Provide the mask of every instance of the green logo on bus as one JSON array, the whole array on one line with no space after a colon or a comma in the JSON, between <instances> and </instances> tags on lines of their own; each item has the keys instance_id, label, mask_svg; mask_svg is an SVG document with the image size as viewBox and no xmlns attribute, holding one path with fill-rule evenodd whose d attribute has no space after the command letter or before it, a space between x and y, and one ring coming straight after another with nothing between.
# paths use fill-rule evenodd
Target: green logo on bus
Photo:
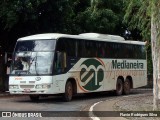
<instances>
[{"instance_id":1,"label":"green logo on bus","mask_svg":"<svg viewBox=\"0 0 160 120\"><path fill-rule=\"evenodd\" d=\"M81 69L80 74L80 78L81 82L80 85L86 90L93 91L98 89L102 86L102 82L104 79L104 69L105 71L104 64L98 59L88 59L86 60L82 63L80 67Z\"/></svg>"}]
</instances>

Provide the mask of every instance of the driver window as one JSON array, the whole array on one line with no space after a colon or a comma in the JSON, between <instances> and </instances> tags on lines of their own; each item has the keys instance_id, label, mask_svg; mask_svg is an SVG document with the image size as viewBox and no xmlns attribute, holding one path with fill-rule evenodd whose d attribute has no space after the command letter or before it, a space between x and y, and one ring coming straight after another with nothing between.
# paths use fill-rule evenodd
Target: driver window
<instances>
[{"instance_id":1,"label":"driver window","mask_svg":"<svg viewBox=\"0 0 160 120\"><path fill-rule=\"evenodd\" d=\"M61 52L57 51L56 55L55 68L55 69L58 73L65 72L66 66L67 68L66 57L66 53L65 52Z\"/></svg>"},{"instance_id":2,"label":"driver window","mask_svg":"<svg viewBox=\"0 0 160 120\"><path fill-rule=\"evenodd\" d=\"M60 73L65 72L65 71L67 67L67 54L68 56L67 52L66 48L67 50L67 44L66 43L67 39L66 42L64 38L62 38L58 40L57 45L56 52L57 50L55 58L55 65L54 70L55 68L56 73Z\"/></svg>"},{"instance_id":3,"label":"driver window","mask_svg":"<svg viewBox=\"0 0 160 120\"><path fill-rule=\"evenodd\" d=\"M29 65L27 59L28 58L22 57L17 57L16 61L15 62L15 68L13 69L18 70L28 70L29 69Z\"/></svg>"}]
</instances>

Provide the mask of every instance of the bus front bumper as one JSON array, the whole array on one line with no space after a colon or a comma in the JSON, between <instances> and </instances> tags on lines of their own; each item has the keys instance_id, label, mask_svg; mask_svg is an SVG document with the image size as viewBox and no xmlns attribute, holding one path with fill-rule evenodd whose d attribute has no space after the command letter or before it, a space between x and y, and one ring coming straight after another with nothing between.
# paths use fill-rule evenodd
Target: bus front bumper
<instances>
[{"instance_id":1,"label":"bus front bumper","mask_svg":"<svg viewBox=\"0 0 160 120\"><path fill-rule=\"evenodd\" d=\"M51 90L52 84L42 84L40 85L9 85L9 90L10 94L49 94L53 93L52 88Z\"/></svg>"}]
</instances>

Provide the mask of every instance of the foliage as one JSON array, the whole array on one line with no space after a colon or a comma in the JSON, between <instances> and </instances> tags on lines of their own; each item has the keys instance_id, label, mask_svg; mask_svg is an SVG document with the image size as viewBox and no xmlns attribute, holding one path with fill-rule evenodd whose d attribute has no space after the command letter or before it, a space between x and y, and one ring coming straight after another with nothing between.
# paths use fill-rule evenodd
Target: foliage
<instances>
[{"instance_id":1,"label":"foliage","mask_svg":"<svg viewBox=\"0 0 160 120\"><path fill-rule=\"evenodd\" d=\"M31 34L33 32L44 32L44 31L48 32L75 33L75 30L78 34L82 31L87 32L91 32L112 33L117 32L116 27L121 25L122 17L123 16L121 7L120 7L122 3L122 0L118 1L114 0L105 1L107 0L92 0L91 1L78 0L27 0L6 0L0 2L0 7L1 9L0 14L0 18L5 26L5 29L11 30L12 28L16 26L21 27L20 29L24 28L27 29L23 32L32 31L27 34ZM97 1L95 2L92 1Z\"/></svg>"},{"instance_id":2,"label":"foliage","mask_svg":"<svg viewBox=\"0 0 160 120\"><path fill-rule=\"evenodd\" d=\"M35 21L37 18L38 17L37 10L40 4L44 3L45 2L47 1L45 0L3 0L3 1L1 0L0 3L0 9L1 7L0 13L0 17L3 22L4 25L5 23L5 28L7 29L11 29L15 25L20 23L22 24L26 22L27 21L31 21L31 20Z\"/></svg>"},{"instance_id":3,"label":"foliage","mask_svg":"<svg viewBox=\"0 0 160 120\"><path fill-rule=\"evenodd\" d=\"M102 33L115 34L119 34L123 31L119 31L122 26L123 11L120 6L121 6L123 1L121 0L118 1L114 0L92 0L91 3L90 7L89 7L84 11L79 13L77 17L76 18L77 24L82 25L83 23L83 26L80 26L82 32L93 32Z\"/></svg>"},{"instance_id":4,"label":"foliage","mask_svg":"<svg viewBox=\"0 0 160 120\"><path fill-rule=\"evenodd\" d=\"M150 2L149 0L143 1L145 0L128 0L126 1L125 2L125 11L124 22L128 25L130 29L137 29L141 30L141 35L142 35L144 40L148 40L149 42L150 38L151 33L150 35L151 22L150 9Z\"/></svg>"}]
</instances>

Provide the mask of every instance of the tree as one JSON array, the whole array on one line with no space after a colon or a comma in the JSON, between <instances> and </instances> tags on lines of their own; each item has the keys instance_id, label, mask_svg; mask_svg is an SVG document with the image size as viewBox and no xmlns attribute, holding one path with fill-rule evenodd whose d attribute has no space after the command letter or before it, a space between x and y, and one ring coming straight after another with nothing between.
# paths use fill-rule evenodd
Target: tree
<instances>
[{"instance_id":1,"label":"tree","mask_svg":"<svg viewBox=\"0 0 160 120\"><path fill-rule=\"evenodd\" d=\"M150 20L151 22L150 12L150 8L149 1L147 0L146 1L142 0L126 0L128 1L124 1L125 6L124 10L125 8L124 22L127 23L128 27L131 29L137 29L141 30L141 35L142 35L144 40L148 40L149 41L151 33L150 35L150 27L151 23Z\"/></svg>"},{"instance_id":2,"label":"tree","mask_svg":"<svg viewBox=\"0 0 160 120\"><path fill-rule=\"evenodd\" d=\"M38 10L40 5L44 4L47 1L45 0L1 0L0 3L0 24L1 22L0 29L0 36L1 34L0 46L2 46L2 51L5 52L12 52L17 38L27 35L35 33L38 31L37 22L39 16L39 12Z\"/></svg>"},{"instance_id":3,"label":"tree","mask_svg":"<svg viewBox=\"0 0 160 120\"><path fill-rule=\"evenodd\" d=\"M2 0L0 3L0 31L1 37L0 44L4 50L3 51L13 51L13 46L14 46L17 39L17 38L28 35L40 33L54 32L65 33L71 33L73 32L72 28L75 28L73 23L72 25L74 13L72 9L74 2L70 2L73 0L45 0ZM8 48L12 49L8 50Z\"/></svg>"},{"instance_id":4,"label":"tree","mask_svg":"<svg viewBox=\"0 0 160 120\"><path fill-rule=\"evenodd\" d=\"M153 71L154 87L154 91L153 89L154 97L153 102L154 104L153 109L156 110L158 109L158 99L159 93L160 85L159 81L160 83L160 54L159 56L160 52L160 25L159 20L160 22L160 15L159 17L160 11L159 13L160 0L152 0L151 5L151 37L152 53L153 67Z\"/></svg>"},{"instance_id":5,"label":"tree","mask_svg":"<svg viewBox=\"0 0 160 120\"><path fill-rule=\"evenodd\" d=\"M152 51L153 77L153 110L157 110L158 108L158 96L160 85L159 87L160 77L160 54L159 56L160 50L160 32L159 27L160 29L160 22L159 24L160 19L159 12L160 0L145 0L147 1L141 0L130 0L126 2L127 7L125 17L124 16L125 21L128 21L128 24L133 28L137 28L141 30L142 31L141 33L145 40L147 40L151 43ZM150 37L151 38L151 42L150 39ZM150 36L151 34L151 37Z\"/></svg>"},{"instance_id":6,"label":"tree","mask_svg":"<svg viewBox=\"0 0 160 120\"><path fill-rule=\"evenodd\" d=\"M39 6L47 1L48 0L11 0L13 1L9 0L3 0L1 1L0 2L0 8L1 8L0 12L0 16L1 20L5 26L4 27L9 30L13 28L15 25L19 24L23 24L29 21L31 21L35 22L35 19L36 21L39 15L38 11L37 11Z\"/></svg>"},{"instance_id":7,"label":"tree","mask_svg":"<svg viewBox=\"0 0 160 120\"><path fill-rule=\"evenodd\" d=\"M120 30L122 26L122 21L121 23L123 16L123 9L122 11L123 0L115 1L117 0L91 0L90 2L90 6L88 7L83 11L78 14L76 18L77 24L81 26L78 27L81 29L81 32L93 32L109 34L119 34L123 31L120 31Z\"/></svg>"}]
</instances>

